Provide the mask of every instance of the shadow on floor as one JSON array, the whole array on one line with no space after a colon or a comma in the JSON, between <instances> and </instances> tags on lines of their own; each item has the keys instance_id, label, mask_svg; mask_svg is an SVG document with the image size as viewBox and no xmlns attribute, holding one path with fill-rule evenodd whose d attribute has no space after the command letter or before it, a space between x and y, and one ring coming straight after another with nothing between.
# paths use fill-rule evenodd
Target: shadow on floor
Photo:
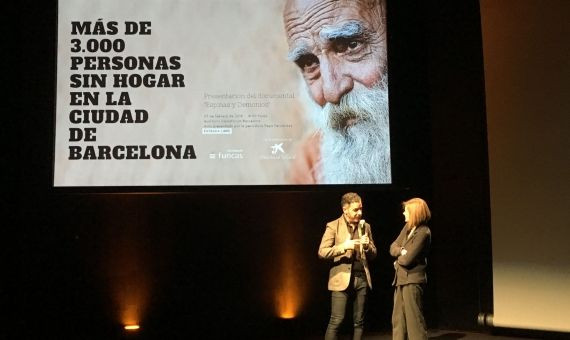
<instances>
[{"instance_id":1,"label":"shadow on floor","mask_svg":"<svg viewBox=\"0 0 570 340\"><path fill-rule=\"evenodd\" d=\"M466 335L465 333L457 332L449 332L447 333L429 336L429 339L448 340L452 340L461 339L466 337Z\"/></svg>"}]
</instances>

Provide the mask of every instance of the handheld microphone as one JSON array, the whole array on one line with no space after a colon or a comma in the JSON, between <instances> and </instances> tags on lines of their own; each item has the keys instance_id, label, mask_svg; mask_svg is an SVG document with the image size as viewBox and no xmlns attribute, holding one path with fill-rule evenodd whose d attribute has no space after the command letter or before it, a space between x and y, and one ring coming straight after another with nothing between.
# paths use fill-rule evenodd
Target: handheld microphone
<instances>
[{"instance_id":1,"label":"handheld microphone","mask_svg":"<svg viewBox=\"0 0 570 340\"><path fill-rule=\"evenodd\" d=\"M359 232L359 236L361 237L364 233L365 235L365 230L364 228L365 224L365 220L363 219L361 219L358 224Z\"/></svg>"},{"instance_id":2,"label":"handheld microphone","mask_svg":"<svg viewBox=\"0 0 570 340\"><path fill-rule=\"evenodd\" d=\"M358 224L358 232L360 239L363 235L367 234L365 232L365 220L363 219L361 219ZM366 261L366 256L364 248L365 247L361 244L359 248L360 248L360 252L362 260Z\"/></svg>"}]
</instances>

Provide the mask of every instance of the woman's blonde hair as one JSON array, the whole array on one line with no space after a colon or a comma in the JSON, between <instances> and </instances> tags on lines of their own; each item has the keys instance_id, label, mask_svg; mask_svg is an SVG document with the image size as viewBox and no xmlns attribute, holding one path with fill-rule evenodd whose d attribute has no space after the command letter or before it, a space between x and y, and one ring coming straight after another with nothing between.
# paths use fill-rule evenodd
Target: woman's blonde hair
<instances>
[{"instance_id":1,"label":"woman's blonde hair","mask_svg":"<svg viewBox=\"0 0 570 340\"><path fill-rule=\"evenodd\" d=\"M420 225L425 224L429 221L431 217L431 213L429 208L427 204L423 199L419 198L413 198L402 203L403 209L407 208L409 213L409 218L407 224L409 228Z\"/></svg>"}]
</instances>

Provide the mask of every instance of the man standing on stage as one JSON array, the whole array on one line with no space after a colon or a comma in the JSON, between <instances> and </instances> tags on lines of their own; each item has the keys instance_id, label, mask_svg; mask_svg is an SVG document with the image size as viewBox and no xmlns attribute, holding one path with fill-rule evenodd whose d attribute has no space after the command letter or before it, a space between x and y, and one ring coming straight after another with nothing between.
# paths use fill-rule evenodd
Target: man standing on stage
<instances>
[{"instance_id":1,"label":"man standing on stage","mask_svg":"<svg viewBox=\"0 0 570 340\"><path fill-rule=\"evenodd\" d=\"M373 239L370 225L362 219L362 199L357 193L346 193L341 198L342 215L337 219L328 223L321 241L318 252L319 257L326 260L332 260L332 265L329 274L328 288L331 292L331 314L325 336L326 340L337 339L338 330L345 316L347 302L351 299L353 307L353 318L354 324L353 339L358 340L362 338L367 290L372 288L368 262L376 256L377 252Z\"/></svg>"},{"instance_id":2,"label":"man standing on stage","mask_svg":"<svg viewBox=\"0 0 570 340\"><path fill-rule=\"evenodd\" d=\"M309 113L317 129L300 146L290 172L290 183L301 184L391 183L388 92L386 18L385 0L288 0L284 10L284 22L289 48L288 59L297 65L312 101Z\"/></svg>"}]
</instances>

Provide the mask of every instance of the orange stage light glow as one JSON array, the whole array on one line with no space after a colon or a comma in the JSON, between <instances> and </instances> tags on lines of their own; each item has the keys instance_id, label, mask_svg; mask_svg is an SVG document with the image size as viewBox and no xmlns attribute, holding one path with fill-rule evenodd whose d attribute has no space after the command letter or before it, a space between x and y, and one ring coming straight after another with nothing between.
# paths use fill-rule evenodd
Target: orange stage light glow
<instances>
[{"instance_id":1,"label":"orange stage light glow","mask_svg":"<svg viewBox=\"0 0 570 340\"><path fill-rule=\"evenodd\" d=\"M139 325L144 318L148 311L149 298L153 288L151 260L147 257L149 253L145 251L145 234L138 232L138 228L144 229L144 219L135 224L127 221L125 216L114 215L114 220L109 225L109 231L113 231L113 235L108 235L105 256L103 263L105 275L113 303L112 308L119 324L127 326Z\"/></svg>"},{"instance_id":2,"label":"orange stage light glow","mask_svg":"<svg viewBox=\"0 0 570 340\"><path fill-rule=\"evenodd\" d=\"M126 325L125 324L124 329L130 331L135 331L140 329L140 326L138 324L134 324L132 325Z\"/></svg>"},{"instance_id":3,"label":"orange stage light glow","mask_svg":"<svg viewBox=\"0 0 570 340\"><path fill-rule=\"evenodd\" d=\"M295 258L296 252L290 250L283 252L282 259L281 258L282 263L281 270L279 275L280 279L279 281L281 285L277 290L275 295L276 313L279 318L286 319L293 319L298 315L301 308L303 292L299 279L299 271L295 264L299 263Z\"/></svg>"}]
</instances>

